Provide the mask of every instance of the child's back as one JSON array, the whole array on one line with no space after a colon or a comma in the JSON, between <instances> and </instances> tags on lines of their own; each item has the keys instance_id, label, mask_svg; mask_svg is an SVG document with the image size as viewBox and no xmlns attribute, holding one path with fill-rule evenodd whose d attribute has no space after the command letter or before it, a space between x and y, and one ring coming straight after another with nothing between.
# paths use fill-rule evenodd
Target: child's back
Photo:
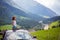
<instances>
[{"instance_id":1,"label":"child's back","mask_svg":"<svg viewBox=\"0 0 60 40\"><path fill-rule=\"evenodd\" d=\"M16 31L16 17L14 17L16 16L12 17L12 24L13 28L12 26L13 31Z\"/></svg>"}]
</instances>

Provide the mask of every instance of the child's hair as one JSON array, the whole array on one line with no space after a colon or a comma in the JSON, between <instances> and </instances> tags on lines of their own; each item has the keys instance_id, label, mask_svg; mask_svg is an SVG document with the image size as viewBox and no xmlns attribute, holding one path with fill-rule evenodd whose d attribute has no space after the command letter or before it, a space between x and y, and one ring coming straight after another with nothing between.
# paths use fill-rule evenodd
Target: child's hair
<instances>
[{"instance_id":1,"label":"child's hair","mask_svg":"<svg viewBox=\"0 0 60 40\"><path fill-rule=\"evenodd\" d=\"M13 15L12 20L16 20L16 17L14 16Z\"/></svg>"}]
</instances>

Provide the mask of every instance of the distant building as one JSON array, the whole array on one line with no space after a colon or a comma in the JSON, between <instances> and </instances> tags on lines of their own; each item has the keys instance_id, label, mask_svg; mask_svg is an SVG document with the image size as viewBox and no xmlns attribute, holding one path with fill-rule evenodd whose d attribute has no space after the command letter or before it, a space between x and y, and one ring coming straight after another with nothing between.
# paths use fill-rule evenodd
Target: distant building
<instances>
[{"instance_id":1,"label":"distant building","mask_svg":"<svg viewBox=\"0 0 60 40\"><path fill-rule=\"evenodd\" d=\"M39 21L39 24L40 22L42 26L41 29L46 30L50 29L49 28L49 24L44 24L43 21ZM50 22L50 21L49 20L49 22Z\"/></svg>"},{"instance_id":2,"label":"distant building","mask_svg":"<svg viewBox=\"0 0 60 40\"><path fill-rule=\"evenodd\" d=\"M49 25L48 24L44 24L44 30L48 30L49 29Z\"/></svg>"}]
</instances>

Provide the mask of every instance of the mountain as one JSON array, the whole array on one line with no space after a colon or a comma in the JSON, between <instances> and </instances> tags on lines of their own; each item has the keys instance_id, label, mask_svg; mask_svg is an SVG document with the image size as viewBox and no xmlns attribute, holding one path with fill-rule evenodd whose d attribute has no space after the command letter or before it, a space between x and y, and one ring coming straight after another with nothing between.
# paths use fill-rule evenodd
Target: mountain
<instances>
[{"instance_id":1,"label":"mountain","mask_svg":"<svg viewBox=\"0 0 60 40\"><path fill-rule=\"evenodd\" d=\"M52 18L49 19L52 21L56 21L60 20L60 16L56 16Z\"/></svg>"},{"instance_id":2,"label":"mountain","mask_svg":"<svg viewBox=\"0 0 60 40\"><path fill-rule=\"evenodd\" d=\"M60 20L60 16L56 16L51 18L50 18L43 21L45 23L49 23L53 22L58 21Z\"/></svg>"},{"instance_id":3,"label":"mountain","mask_svg":"<svg viewBox=\"0 0 60 40\"><path fill-rule=\"evenodd\" d=\"M25 27L23 28L29 28L30 26L30 28L35 26L36 25L40 23L36 22L41 19L44 20L42 19L46 19L44 18L34 14L29 14L31 13L28 14L21 10L13 7L3 1L0 2L1 3L0 6L0 25L11 24L11 20L12 16L16 16L17 20L17 24L21 26L23 27L21 28Z\"/></svg>"},{"instance_id":4,"label":"mountain","mask_svg":"<svg viewBox=\"0 0 60 40\"><path fill-rule=\"evenodd\" d=\"M33 1L31 0L28 4L29 5L30 2L32 2L30 5L31 5L26 7L26 9L24 10L25 7L21 5L21 7L20 7L21 9L19 9L13 6L12 6L13 5L13 2L11 6L10 2L9 1L11 1L9 0L9 1L8 0L6 1L6 0L0 0L0 25L6 25L6 24L11 24L11 18L12 18L12 16L16 16L17 19L17 24L21 26L21 28L29 29L35 27L36 25L39 25L38 21L42 20L42 21L48 19L44 17L39 15L39 14L42 14L43 12L44 16L46 16L46 14L44 14L45 11L44 10L46 10L47 15L50 16L48 14L51 13L51 16L55 16L55 12L54 12L51 10L43 6L44 6L37 3L38 5L35 4L36 2ZM33 3L33 5L36 5L34 8L31 7ZM26 1L24 0L24 3L26 3L27 0ZM33 9L30 9L30 7ZM23 8L21 8L22 6ZM29 7L29 9L27 7ZM42 8L40 9L40 7ZM27 11L26 9L28 9ZM26 4L25 5L26 6ZM33 11L33 10L35 10ZM34 13L34 12L36 12ZM21 0L22 1L22 0ZM34 2L34 3L33 2ZM37 9L36 8L37 8ZM39 12L38 11L39 11ZM43 11L44 11L44 12ZM38 13L37 12L38 12Z\"/></svg>"},{"instance_id":5,"label":"mountain","mask_svg":"<svg viewBox=\"0 0 60 40\"><path fill-rule=\"evenodd\" d=\"M53 17L57 15L57 14L50 9L46 7L41 4L40 4L37 2L33 0L23 0L25 1L21 0L5 0L5 2L14 7L22 10L28 13L29 12L33 14L35 14L45 18L47 17L50 18L48 17Z\"/></svg>"},{"instance_id":6,"label":"mountain","mask_svg":"<svg viewBox=\"0 0 60 40\"><path fill-rule=\"evenodd\" d=\"M53 22L49 25L49 29L56 28L60 27L60 20L58 21Z\"/></svg>"}]
</instances>

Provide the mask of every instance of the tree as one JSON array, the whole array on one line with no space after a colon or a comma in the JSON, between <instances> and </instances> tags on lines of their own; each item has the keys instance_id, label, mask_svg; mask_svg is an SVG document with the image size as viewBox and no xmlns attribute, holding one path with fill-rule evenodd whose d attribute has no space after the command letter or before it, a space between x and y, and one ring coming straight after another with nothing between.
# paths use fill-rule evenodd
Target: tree
<instances>
[{"instance_id":1,"label":"tree","mask_svg":"<svg viewBox=\"0 0 60 40\"><path fill-rule=\"evenodd\" d=\"M56 28L56 26L52 26L52 28Z\"/></svg>"}]
</instances>

